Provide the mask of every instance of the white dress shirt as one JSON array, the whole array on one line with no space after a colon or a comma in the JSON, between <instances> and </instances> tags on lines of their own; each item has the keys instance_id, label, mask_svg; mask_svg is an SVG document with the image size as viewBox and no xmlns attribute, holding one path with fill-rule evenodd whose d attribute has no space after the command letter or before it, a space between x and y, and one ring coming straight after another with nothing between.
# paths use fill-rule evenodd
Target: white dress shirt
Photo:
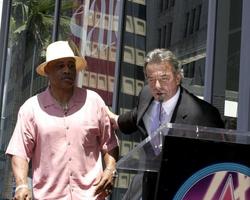
<instances>
[{"instance_id":1,"label":"white dress shirt","mask_svg":"<svg viewBox=\"0 0 250 200\"><path fill-rule=\"evenodd\" d=\"M173 112L178 100L180 93L180 89L179 87L176 93L173 97L168 100L163 102L162 105L162 112L166 112L162 115L160 124L158 125L170 122ZM143 117L143 121L148 134L149 135L151 136L153 133L151 127L153 121L158 120L159 120L159 117L156 117L155 109L155 107L161 102L154 100L150 105L148 109L145 113Z\"/></svg>"}]
</instances>

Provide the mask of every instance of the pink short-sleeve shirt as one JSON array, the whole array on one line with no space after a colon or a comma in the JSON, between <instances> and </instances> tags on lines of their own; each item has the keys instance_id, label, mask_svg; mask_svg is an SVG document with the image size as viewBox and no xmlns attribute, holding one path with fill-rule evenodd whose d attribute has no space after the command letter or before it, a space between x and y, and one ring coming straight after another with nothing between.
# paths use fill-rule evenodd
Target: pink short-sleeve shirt
<instances>
[{"instance_id":1,"label":"pink short-sleeve shirt","mask_svg":"<svg viewBox=\"0 0 250 200\"><path fill-rule=\"evenodd\" d=\"M105 104L99 95L92 91L79 88L76 87L73 95L70 101L67 112L63 110L50 94L49 89L27 100L20 108L17 123L14 132L7 149L6 153L12 155L16 155L28 160L32 160L33 184L34 199L56 199L91 200L97 199L93 194L95 189L93 183L102 175L102 159L101 152L109 151L118 145L118 140L111 128L109 119L104 109Z\"/></svg>"}]
</instances>

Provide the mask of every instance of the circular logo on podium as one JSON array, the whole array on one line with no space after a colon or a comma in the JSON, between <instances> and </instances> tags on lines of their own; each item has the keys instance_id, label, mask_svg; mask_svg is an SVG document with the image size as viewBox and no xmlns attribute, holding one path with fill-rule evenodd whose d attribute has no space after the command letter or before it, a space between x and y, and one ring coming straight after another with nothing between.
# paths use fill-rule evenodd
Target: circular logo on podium
<instances>
[{"instance_id":1,"label":"circular logo on podium","mask_svg":"<svg viewBox=\"0 0 250 200\"><path fill-rule=\"evenodd\" d=\"M220 163L218 164L214 164L200 170L194 174L186 181L184 183L177 192L173 199L174 200L188 200L192 199L207 200L243 200L250 199L250 168L240 164L234 163Z\"/></svg>"}]
</instances>

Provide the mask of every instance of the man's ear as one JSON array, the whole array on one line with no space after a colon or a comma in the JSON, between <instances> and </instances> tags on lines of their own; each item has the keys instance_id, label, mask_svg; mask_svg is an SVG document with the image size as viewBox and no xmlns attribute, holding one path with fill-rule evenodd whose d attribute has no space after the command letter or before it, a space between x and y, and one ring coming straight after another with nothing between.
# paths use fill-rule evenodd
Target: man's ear
<instances>
[{"instance_id":1,"label":"man's ear","mask_svg":"<svg viewBox=\"0 0 250 200\"><path fill-rule=\"evenodd\" d=\"M180 85L181 83L182 77L181 73L179 73L176 75L176 79L177 85Z\"/></svg>"}]
</instances>

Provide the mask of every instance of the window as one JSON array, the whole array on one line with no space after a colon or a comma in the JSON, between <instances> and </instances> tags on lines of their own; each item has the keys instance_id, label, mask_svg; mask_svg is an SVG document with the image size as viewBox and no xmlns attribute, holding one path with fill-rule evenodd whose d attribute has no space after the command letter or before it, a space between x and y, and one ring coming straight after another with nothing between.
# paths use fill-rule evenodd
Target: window
<instances>
[{"instance_id":1,"label":"window","mask_svg":"<svg viewBox=\"0 0 250 200\"><path fill-rule=\"evenodd\" d=\"M184 34L184 38L187 37L188 33L189 22L189 18L190 16L189 12L187 13L186 14L185 27Z\"/></svg>"},{"instance_id":2,"label":"window","mask_svg":"<svg viewBox=\"0 0 250 200\"><path fill-rule=\"evenodd\" d=\"M169 23L168 24L167 28L166 33L167 31L166 38L166 43L165 44L166 48L170 47L171 43L172 29L172 27L173 23L171 22Z\"/></svg>"},{"instance_id":3,"label":"window","mask_svg":"<svg viewBox=\"0 0 250 200\"><path fill-rule=\"evenodd\" d=\"M158 32L158 38L157 36L158 44L159 48L161 45L161 29L159 27Z\"/></svg>"},{"instance_id":4,"label":"window","mask_svg":"<svg viewBox=\"0 0 250 200\"><path fill-rule=\"evenodd\" d=\"M195 18L195 22L194 27L195 31L198 31L200 27L200 23L201 11L202 7L200 4L197 8L197 10Z\"/></svg>"},{"instance_id":5,"label":"window","mask_svg":"<svg viewBox=\"0 0 250 200\"><path fill-rule=\"evenodd\" d=\"M170 6L173 7L175 6L175 0L170 0Z\"/></svg>"},{"instance_id":6,"label":"window","mask_svg":"<svg viewBox=\"0 0 250 200\"><path fill-rule=\"evenodd\" d=\"M198 5L198 6L194 8L189 12L186 13L185 26L184 34L184 38L185 38L189 35L191 35L199 30L200 26L200 21L201 15L202 5Z\"/></svg>"},{"instance_id":7,"label":"window","mask_svg":"<svg viewBox=\"0 0 250 200\"><path fill-rule=\"evenodd\" d=\"M167 26L165 24L161 29L161 37L162 35L161 39L161 43L160 47L165 47L166 39L166 30Z\"/></svg>"},{"instance_id":8,"label":"window","mask_svg":"<svg viewBox=\"0 0 250 200\"><path fill-rule=\"evenodd\" d=\"M189 34L192 34L194 30L194 24L195 18L196 8L195 8L193 9L192 9L189 23L189 31L188 29Z\"/></svg>"}]
</instances>

